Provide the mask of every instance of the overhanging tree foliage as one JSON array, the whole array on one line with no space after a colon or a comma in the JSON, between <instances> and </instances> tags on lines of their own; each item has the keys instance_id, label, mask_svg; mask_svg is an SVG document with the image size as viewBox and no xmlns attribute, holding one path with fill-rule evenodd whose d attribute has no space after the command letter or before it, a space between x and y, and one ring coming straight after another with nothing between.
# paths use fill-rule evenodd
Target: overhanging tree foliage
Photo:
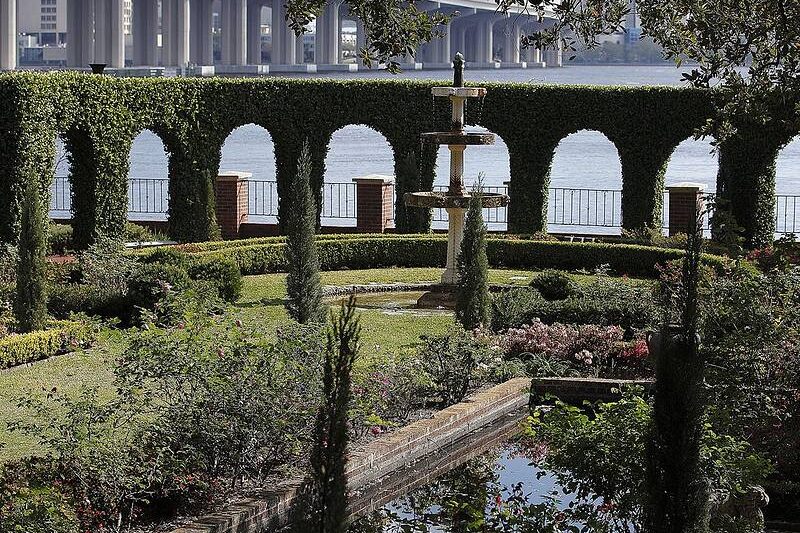
<instances>
[{"instance_id":1,"label":"overhanging tree foliage","mask_svg":"<svg viewBox=\"0 0 800 533\"><path fill-rule=\"evenodd\" d=\"M392 73L400 70L400 61L407 56L414 56L418 46L441 36L441 28L451 17L437 10L428 11L417 6L417 0L345 0L351 14L358 18L363 24L366 35L367 45L358 51L363 63L371 68L374 64L385 65ZM314 18L322 13L329 0L286 0L287 20L290 26L298 35L304 32L306 27Z\"/></svg>"}]
</instances>

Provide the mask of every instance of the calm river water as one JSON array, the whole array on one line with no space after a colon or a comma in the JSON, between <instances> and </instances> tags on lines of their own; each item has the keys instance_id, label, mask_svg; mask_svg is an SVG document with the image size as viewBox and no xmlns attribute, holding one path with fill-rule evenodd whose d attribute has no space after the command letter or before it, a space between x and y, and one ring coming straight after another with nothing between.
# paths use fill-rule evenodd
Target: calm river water
<instances>
[{"instance_id":1,"label":"calm river water","mask_svg":"<svg viewBox=\"0 0 800 533\"><path fill-rule=\"evenodd\" d=\"M467 79L473 81L618 85L680 85L681 70L668 66L569 66L562 68L527 70L476 70L467 72ZM601 133L584 131L564 139L556 151L551 187L606 189L621 189L620 166L616 150ZM381 135L364 127L350 126L334 134L327 161L326 182L349 182L353 177L371 174L393 174L393 161L390 148ZM267 131L250 124L238 129L230 136L223 149L221 169L253 172L254 179L274 180L275 168L272 143ZM688 140L679 146L668 168L667 183L686 181L706 183L709 191L714 189L717 164L709 142ZM499 185L509 177L508 153L504 143L498 139L497 145L489 147L474 147L466 151L466 181L470 182L483 172L487 186ZM145 131L135 142L131 156L131 176L145 178L167 177L167 159L160 141L154 134ZM800 194L800 138L782 150L777 169L777 189L779 193ZM410 71L399 76L408 78L449 80L450 71ZM447 152L444 147L440 152L437 184L447 184ZM350 74L328 75L334 78L383 78L392 76L384 72L364 72ZM63 176L69 173L65 163L61 161L57 174Z\"/></svg>"}]
</instances>

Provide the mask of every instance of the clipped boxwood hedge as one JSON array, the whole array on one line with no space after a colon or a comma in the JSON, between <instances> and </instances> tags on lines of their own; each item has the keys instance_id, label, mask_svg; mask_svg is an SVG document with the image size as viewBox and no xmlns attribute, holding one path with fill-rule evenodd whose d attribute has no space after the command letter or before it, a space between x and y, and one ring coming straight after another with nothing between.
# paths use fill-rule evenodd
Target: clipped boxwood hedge
<instances>
[{"instance_id":1,"label":"clipped boxwood hedge","mask_svg":"<svg viewBox=\"0 0 800 533\"><path fill-rule=\"evenodd\" d=\"M683 251L637 245L598 243L576 243L555 241L518 240L511 238L490 238L487 242L487 254L492 267L544 269L549 268L564 270L593 269L607 264L614 272L635 277L657 277L656 266L683 257ZM322 270L381 268L388 267L439 267L445 264L447 241L445 236L424 235L371 236L354 235L320 236L317 242ZM232 259L238 264L243 274L252 275L286 271L284 245L280 237L267 240L261 239L236 241L212 244L207 251L201 244L196 251L184 251L189 256L201 260L215 257ZM705 261L720 271L731 262L728 258L705 254ZM137 253L147 260L146 256L164 254L158 249Z\"/></svg>"},{"instance_id":2,"label":"clipped boxwood hedge","mask_svg":"<svg viewBox=\"0 0 800 533\"><path fill-rule=\"evenodd\" d=\"M6 368L41 360L91 344L96 338L96 332L93 326L87 323L71 321L60 321L54 323L46 330L23 334L15 334L0 338L0 368Z\"/></svg>"}]
</instances>

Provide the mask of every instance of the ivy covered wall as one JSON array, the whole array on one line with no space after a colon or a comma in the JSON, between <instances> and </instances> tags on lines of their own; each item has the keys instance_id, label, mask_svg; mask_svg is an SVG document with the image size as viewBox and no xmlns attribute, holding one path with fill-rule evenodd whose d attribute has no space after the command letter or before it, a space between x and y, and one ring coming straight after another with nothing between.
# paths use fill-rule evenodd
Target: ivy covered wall
<instances>
[{"instance_id":1,"label":"ivy covered wall","mask_svg":"<svg viewBox=\"0 0 800 533\"><path fill-rule=\"evenodd\" d=\"M201 79L124 79L76 73L15 73L0 75L0 241L16 241L24 183L35 178L41 186L44 210L54 169L54 141L61 134L70 153L76 243L87 245L100 233L119 234L126 219L128 160L133 139L145 128L155 132L163 141L169 156L170 234L179 241L202 241L219 236L214 213L213 179L218 173L222 143L235 128L250 123L265 127L274 141L279 196L286 197L303 140L309 138L313 152L313 179L319 203L329 142L334 131L351 124L367 125L384 135L394 151L397 180L397 227L402 232L427 231L431 215L405 212L401 194L415 189L430 190L435 175L436 149L420 144L419 133L449 128L449 101L431 98L430 89L435 82L395 80ZM660 227L665 167L674 149L711 115L711 102L707 94L696 90L662 87L600 87L516 84L487 84L489 92L485 100L468 104L467 123L481 125L498 134L508 146L511 166L509 232L545 231L550 168L558 142L573 132L587 129L602 132L615 144L621 159L623 190L623 227ZM720 183L753 243L771 237L774 221L767 214L774 185L774 159L784 140L755 134L743 137L721 157ZM747 172L741 173L742 160L748 151L764 156L747 160ZM286 204L280 203L279 220L285 220Z\"/></svg>"}]
</instances>

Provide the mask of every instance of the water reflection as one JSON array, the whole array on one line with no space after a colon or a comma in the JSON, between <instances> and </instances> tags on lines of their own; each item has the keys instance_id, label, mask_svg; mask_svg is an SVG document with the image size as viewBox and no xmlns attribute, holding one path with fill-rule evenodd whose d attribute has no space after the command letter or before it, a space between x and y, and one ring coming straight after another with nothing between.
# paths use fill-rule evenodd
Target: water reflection
<instances>
[{"instance_id":1,"label":"water reflection","mask_svg":"<svg viewBox=\"0 0 800 533\"><path fill-rule=\"evenodd\" d=\"M565 511L576 504L574 497L550 475L536 466L534 457L540 453L537 449L516 444L506 444L500 448L468 462L445 474L435 482L406 494L380 510L355 520L350 526L349 533L439 532L448 533L527 531L565 531L574 528L583 529L587 525L574 522Z\"/></svg>"}]
</instances>

